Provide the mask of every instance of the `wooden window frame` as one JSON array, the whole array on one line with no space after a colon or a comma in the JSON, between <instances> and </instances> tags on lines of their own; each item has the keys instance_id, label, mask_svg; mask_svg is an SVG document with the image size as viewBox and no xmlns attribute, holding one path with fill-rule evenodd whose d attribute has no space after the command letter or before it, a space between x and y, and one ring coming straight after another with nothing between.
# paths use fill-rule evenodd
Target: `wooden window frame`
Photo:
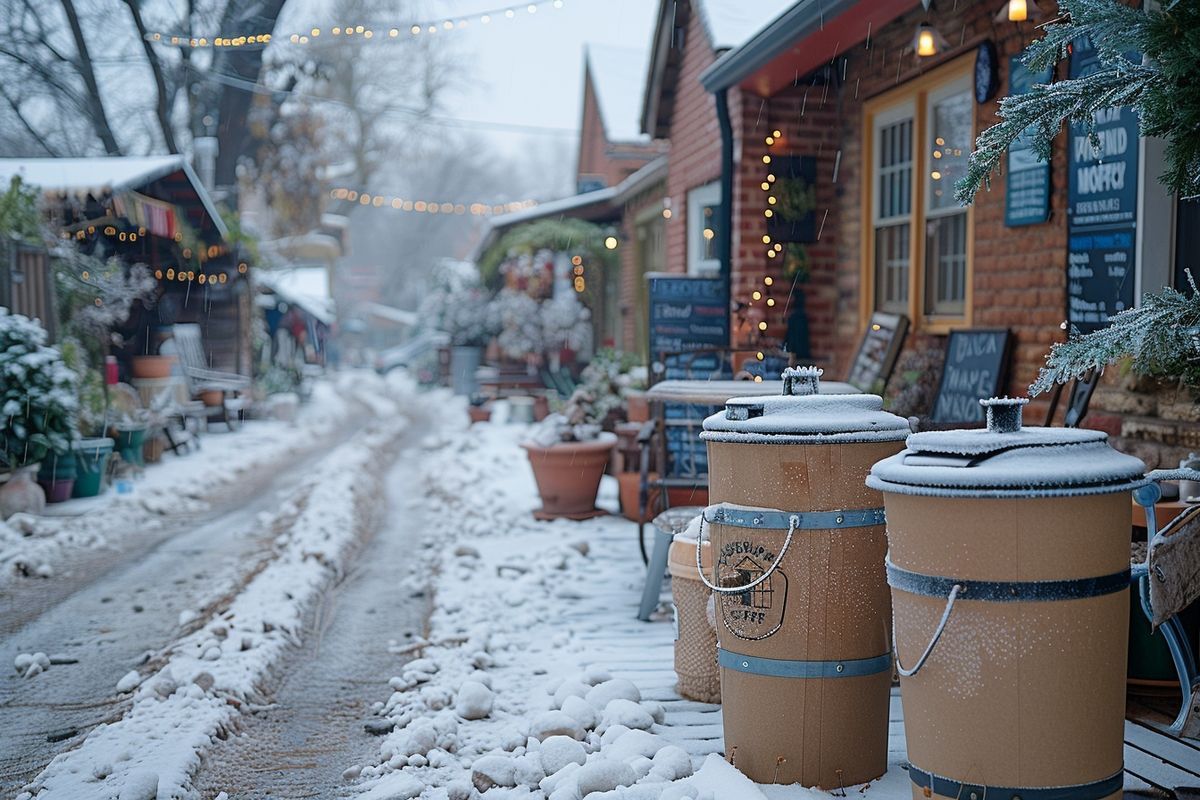
<instances>
[{"instance_id":1,"label":"wooden window frame","mask_svg":"<svg viewBox=\"0 0 1200 800\"><path fill-rule=\"evenodd\" d=\"M929 135L930 95L965 79L969 90L973 67L972 57L964 56L940 66L898 87L864 102L862 121L863 162L866 167L862 180L860 263L860 324L865 324L876 309L875 265L875 199L878 159L875 137L878 119L895 121L906 107L912 113L913 178L912 182L908 304L908 314L913 330L934 334L943 334L958 328L970 327L973 320L974 207L968 207L966 226L966 262L964 280L964 306L962 315L930 315L925 313L926 191L930 160L925 144ZM972 144L978 133L975 117L975 103L972 95Z\"/></svg>"}]
</instances>

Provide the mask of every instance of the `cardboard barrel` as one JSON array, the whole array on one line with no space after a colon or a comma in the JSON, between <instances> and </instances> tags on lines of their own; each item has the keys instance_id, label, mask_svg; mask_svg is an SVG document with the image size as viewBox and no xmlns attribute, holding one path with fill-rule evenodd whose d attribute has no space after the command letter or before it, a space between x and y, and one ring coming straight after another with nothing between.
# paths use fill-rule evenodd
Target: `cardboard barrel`
<instances>
[{"instance_id":1,"label":"cardboard barrel","mask_svg":"<svg viewBox=\"0 0 1200 800\"><path fill-rule=\"evenodd\" d=\"M720 678L717 662L717 641L715 629L710 617L709 606L712 594L699 578L695 563L695 541L684 538L675 538L669 550L668 564L675 612L675 624L674 665L677 676L677 691L684 698L707 703L721 703ZM707 570L711 570L711 545L706 542L702 549L702 565Z\"/></svg>"},{"instance_id":2,"label":"cardboard barrel","mask_svg":"<svg viewBox=\"0 0 1200 800\"><path fill-rule=\"evenodd\" d=\"M1096 800L1121 796L1128 617L1130 509L1128 490L1142 483L1143 462L1110 449L1102 432L1020 427L1020 401L990 400L988 430L930 432L911 435L905 452L874 466L868 484L885 492L897 667L900 677L913 798L1016 800L1050 796L1067 800Z\"/></svg>"},{"instance_id":3,"label":"cardboard barrel","mask_svg":"<svg viewBox=\"0 0 1200 800\"><path fill-rule=\"evenodd\" d=\"M708 577L717 587L716 612L726 757L753 781L838 789L873 780L886 771L891 674L889 597L883 565L886 541L881 495L862 484L872 463L898 452L908 431L908 421L882 411L882 399L869 395L809 395L730 399L725 411L706 420L704 436L708 444L710 501L702 533L712 541L714 565ZM818 369L785 372L785 391L796 391L796 379L811 379L808 390L816 389Z\"/></svg>"}]
</instances>

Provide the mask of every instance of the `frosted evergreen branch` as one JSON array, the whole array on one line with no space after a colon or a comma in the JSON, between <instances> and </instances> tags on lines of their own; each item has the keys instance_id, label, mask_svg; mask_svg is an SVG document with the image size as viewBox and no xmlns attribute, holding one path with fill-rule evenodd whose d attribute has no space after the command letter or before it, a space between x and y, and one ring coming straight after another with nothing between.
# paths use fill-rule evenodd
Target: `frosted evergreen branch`
<instances>
[{"instance_id":1,"label":"frosted evergreen branch","mask_svg":"<svg viewBox=\"0 0 1200 800\"><path fill-rule=\"evenodd\" d=\"M1131 358L1133 370L1140 374L1181 380L1195 390L1200 387L1200 296L1189 271L1190 295L1167 287L1160 295L1146 294L1140 307L1122 311L1111 318L1109 326L1087 334L1073 331L1068 341L1053 346L1037 379L1028 389L1033 397L1050 389L1057 383L1063 383L1082 376L1093 369L1103 367L1125 357Z\"/></svg>"},{"instance_id":2,"label":"frosted evergreen branch","mask_svg":"<svg viewBox=\"0 0 1200 800\"><path fill-rule=\"evenodd\" d=\"M1002 99L998 113L1003 121L982 132L976 142L975 151L970 156L966 175L955 185L955 198L964 205L970 205L982 184L990 184L990 175L1001 163L1010 145L1028 128L1035 130L1034 149L1040 159L1049 160L1052 142L1064 120L1083 122L1091 126L1095 113L1110 108L1138 104L1141 99L1155 84L1159 77L1154 71L1137 65L1128 65L1127 68L1110 67L1083 78L1071 79L1047 85L1035 85L1027 94L1008 96Z\"/></svg>"}]
</instances>

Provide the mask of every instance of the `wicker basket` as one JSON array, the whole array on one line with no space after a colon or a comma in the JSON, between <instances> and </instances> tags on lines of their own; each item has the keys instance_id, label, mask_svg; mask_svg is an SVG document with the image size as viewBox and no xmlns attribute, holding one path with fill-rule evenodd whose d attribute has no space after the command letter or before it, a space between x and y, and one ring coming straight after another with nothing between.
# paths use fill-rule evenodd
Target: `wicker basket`
<instances>
[{"instance_id":1,"label":"wicker basket","mask_svg":"<svg viewBox=\"0 0 1200 800\"><path fill-rule=\"evenodd\" d=\"M677 629L674 652L674 663L678 681L677 690L682 697L701 702L720 703L720 674L717 662L717 640L708 609L711 593L697 577L695 559L695 546L693 542L675 541L670 548L668 565L675 608ZM710 544L705 542L702 559L705 570L711 570Z\"/></svg>"}]
</instances>

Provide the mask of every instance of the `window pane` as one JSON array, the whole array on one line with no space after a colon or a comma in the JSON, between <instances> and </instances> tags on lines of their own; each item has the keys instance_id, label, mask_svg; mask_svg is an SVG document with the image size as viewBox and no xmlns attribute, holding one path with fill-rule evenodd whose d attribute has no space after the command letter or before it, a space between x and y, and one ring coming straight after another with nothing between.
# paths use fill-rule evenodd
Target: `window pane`
<instances>
[{"instance_id":1,"label":"window pane","mask_svg":"<svg viewBox=\"0 0 1200 800\"><path fill-rule=\"evenodd\" d=\"M701 229L700 233L701 241L697 243L702 260L718 260L718 238L720 211L720 205L706 205L702 207Z\"/></svg>"},{"instance_id":2,"label":"window pane","mask_svg":"<svg viewBox=\"0 0 1200 800\"><path fill-rule=\"evenodd\" d=\"M931 106L930 113L931 142L929 152L929 197L928 206L930 210L954 208L958 205L953 196L953 184L964 176L968 157L972 146L972 121L973 106L971 91L965 91L942 99Z\"/></svg>"},{"instance_id":3,"label":"window pane","mask_svg":"<svg viewBox=\"0 0 1200 800\"><path fill-rule=\"evenodd\" d=\"M908 311L908 305L910 225L906 222L897 224L876 227L875 232L875 263L876 309L903 313Z\"/></svg>"},{"instance_id":4,"label":"window pane","mask_svg":"<svg viewBox=\"0 0 1200 800\"><path fill-rule=\"evenodd\" d=\"M926 279L925 305L927 314L961 314L965 311L967 215L965 211L930 219L926 223L925 271Z\"/></svg>"},{"instance_id":5,"label":"window pane","mask_svg":"<svg viewBox=\"0 0 1200 800\"><path fill-rule=\"evenodd\" d=\"M877 180L877 207L879 220L885 220L908 216L911 210L911 186L912 160L911 139L912 119L906 119L879 129L878 157L879 169Z\"/></svg>"}]
</instances>

